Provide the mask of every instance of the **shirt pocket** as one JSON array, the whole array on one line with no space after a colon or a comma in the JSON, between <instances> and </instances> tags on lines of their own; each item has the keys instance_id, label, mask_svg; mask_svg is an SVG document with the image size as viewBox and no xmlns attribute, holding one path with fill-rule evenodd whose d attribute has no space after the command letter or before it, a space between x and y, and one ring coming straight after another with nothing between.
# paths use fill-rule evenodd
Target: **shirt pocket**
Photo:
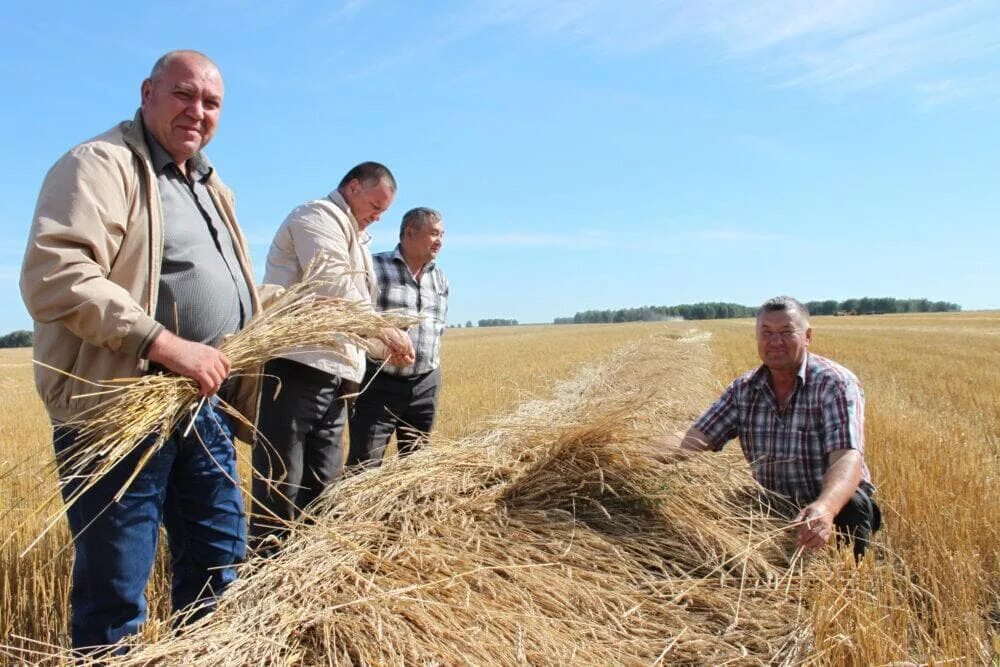
<instances>
[{"instance_id":1,"label":"shirt pocket","mask_svg":"<svg viewBox=\"0 0 1000 667\"><path fill-rule=\"evenodd\" d=\"M822 466L824 455L824 433L821 409L802 409L795 416L788 434L790 440L787 454L791 458L798 460L803 468L814 469Z\"/></svg>"},{"instance_id":2,"label":"shirt pocket","mask_svg":"<svg viewBox=\"0 0 1000 667\"><path fill-rule=\"evenodd\" d=\"M821 433L822 429L822 413L820 409L816 408L804 408L795 411L792 416L791 431L794 433L815 435Z\"/></svg>"},{"instance_id":3,"label":"shirt pocket","mask_svg":"<svg viewBox=\"0 0 1000 667\"><path fill-rule=\"evenodd\" d=\"M436 328L443 328L447 309L448 290L435 286L431 291L429 297L424 305L424 313L427 314L434 323Z\"/></svg>"},{"instance_id":4,"label":"shirt pocket","mask_svg":"<svg viewBox=\"0 0 1000 667\"><path fill-rule=\"evenodd\" d=\"M409 309L415 309L416 303L411 303L411 299L408 296L408 291L405 286L397 285L389 285L382 295L383 302L388 310Z\"/></svg>"}]
</instances>

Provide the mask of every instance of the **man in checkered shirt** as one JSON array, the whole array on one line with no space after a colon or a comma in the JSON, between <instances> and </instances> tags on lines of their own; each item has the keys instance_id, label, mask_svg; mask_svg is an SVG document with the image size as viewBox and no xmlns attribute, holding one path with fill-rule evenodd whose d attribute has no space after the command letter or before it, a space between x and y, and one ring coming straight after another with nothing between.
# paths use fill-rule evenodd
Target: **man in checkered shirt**
<instances>
[{"instance_id":1,"label":"man in checkered shirt","mask_svg":"<svg viewBox=\"0 0 1000 667\"><path fill-rule=\"evenodd\" d=\"M855 557L860 558L881 522L880 510L871 497L875 490L864 457L864 394L854 373L826 358L807 352L813 336L806 307L792 297L782 296L767 300L758 311L756 329L758 353L764 365L737 378L683 436L680 448L694 451L719 450L730 440L737 436L757 481L765 488L788 497L800 510L794 520L798 544L812 550L828 544L835 533L853 541Z\"/></svg>"},{"instance_id":2,"label":"man in checkered shirt","mask_svg":"<svg viewBox=\"0 0 1000 667\"><path fill-rule=\"evenodd\" d=\"M369 358L362 386L368 388L356 399L350 423L350 449L347 466L379 466L391 434L396 433L398 454L406 455L419 448L434 424L440 384L440 342L445 326L449 288L448 282L435 260L442 246L445 231L441 213L429 208L419 207L408 211L402 218L399 243L393 251L373 255L374 269L379 289L375 304L378 310L395 310L422 317L421 322L408 330L415 354L415 363L405 367L388 364L380 370L381 362Z\"/></svg>"}]
</instances>

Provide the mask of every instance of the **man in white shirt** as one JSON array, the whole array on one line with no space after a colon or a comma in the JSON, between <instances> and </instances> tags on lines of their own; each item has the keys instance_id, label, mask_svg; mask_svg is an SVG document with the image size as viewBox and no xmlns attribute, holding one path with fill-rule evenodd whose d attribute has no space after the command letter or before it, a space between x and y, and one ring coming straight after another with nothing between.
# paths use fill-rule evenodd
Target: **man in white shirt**
<instances>
[{"instance_id":1,"label":"man in white shirt","mask_svg":"<svg viewBox=\"0 0 1000 667\"><path fill-rule=\"evenodd\" d=\"M342 475L344 460L341 436L346 419L345 393L350 393L365 371L365 352L347 342L345 357L325 351L298 350L270 360L265 364L259 413L258 434L253 453L253 511L250 530L253 545L260 553L269 553L282 537L288 523L301 515L302 510ZM305 203L293 210L278 229L268 254L264 283L288 286L301 280L308 265L319 252L326 258L318 294L371 304L377 290L366 228L391 206L396 190L396 180L384 165L367 161L351 169L327 197ZM398 329L385 329L379 339L392 363L405 366L413 363L414 353L409 337Z\"/></svg>"}]
</instances>

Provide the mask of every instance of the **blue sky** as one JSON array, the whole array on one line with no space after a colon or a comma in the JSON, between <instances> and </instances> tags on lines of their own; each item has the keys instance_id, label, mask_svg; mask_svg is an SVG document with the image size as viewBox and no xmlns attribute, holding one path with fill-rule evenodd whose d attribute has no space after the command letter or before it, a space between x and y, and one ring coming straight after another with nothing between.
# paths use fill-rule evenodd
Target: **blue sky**
<instances>
[{"instance_id":1,"label":"blue sky","mask_svg":"<svg viewBox=\"0 0 1000 667\"><path fill-rule=\"evenodd\" d=\"M402 213L419 204L441 209L448 234L439 261L452 282L451 323L498 317L538 323L586 309L719 301L754 304L781 292L807 300L875 296L920 297L958 302L966 309L999 308L1000 2L774 1L702 0L698 2L491 0L463 2L217 2L4 3L0 12L0 75L4 80L0 119L6 159L0 189L0 332L31 327L16 284L37 190L48 168L66 149L135 113L141 81L158 55L173 48L198 48L217 60L227 85L224 112L208 154L235 193L259 278L271 236L291 207L327 193L351 165L370 158L389 165L401 186L395 204L372 229L375 251L392 249Z\"/></svg>"}]
</instances>

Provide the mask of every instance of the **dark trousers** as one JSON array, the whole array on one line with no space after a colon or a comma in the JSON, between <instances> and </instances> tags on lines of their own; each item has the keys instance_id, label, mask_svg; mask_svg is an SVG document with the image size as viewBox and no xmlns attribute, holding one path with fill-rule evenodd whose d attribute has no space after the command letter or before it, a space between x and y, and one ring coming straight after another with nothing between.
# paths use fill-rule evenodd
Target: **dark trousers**
<instances>
[{"instance_id":1,"label":"dark trousers","mask_svg":"<svg viewBox=\"0 0 1000 667\"><path fill-rule=\"evenodd\" d=\"M346 418L345 402L340 396L341 381L338 377L289 359L275 358L265 363L258 422L258 434L253 450L254 478L252 484L253 506L250 529L253 546L257 548L266 536L283 537L288 523L298 518L306 507L342 475L343 467L342 433Z\"/></svg>"},{"instance_id":2,"label":"dark trousers","mask_svg":"<svg viewBox=\"0 0 1000 667\"><path fill-rule=\"evenodd\" d=\"M244 558L246 541L245 515L239 486L229 417L216 408L217 398L201 407L189 436L183 437L189 419L183 418L169 439L152 455L117 503L112 499L135 470L142 455L153 445L155 435L148 438L66 510L75 549L70 600L73 648L91 653L137 631L147 616L146 586L154 563L161 521L166 529L171 557L173 610L189 610L183 621L192 621L214 608L215 599L236 577L234 566ZM52 436L62 475L68 475L67 460L76 448L78 434L70 428L57 425ZM68 500L84 481L78 477L67 482L61 491Z\"/></svg>"},{"instance_id":3,"label":"dark trousers","mask_svg":"<svg viewBox=\"0 0 1000 667\"><path fill-rule=\"evenodd\" d=\"M865 553L873 535L881 526L881 510L869 493L866 488L861 486L833 520L838 536L838 543L850 542L853 546L855 559L860 559Z\"/></svg>"},{"instance_id":4,"label":"dark trousers","mask_svg":"<svg viewBox=\"0 0 1000 667\"><path fill-rule=\"evenodd\" d=\"M378 367L369 362L362 385L369 388L355 400L350 423L350 447L347 465L352 466L378 467L381 463L387 443L392 434L396 433L399 455L404 456L419 448L433 427L436 413L440 384L440 369L435 369L427 373L409 377L398 377L382 373L375 373Z\"/></svg>"}]
</instances>

